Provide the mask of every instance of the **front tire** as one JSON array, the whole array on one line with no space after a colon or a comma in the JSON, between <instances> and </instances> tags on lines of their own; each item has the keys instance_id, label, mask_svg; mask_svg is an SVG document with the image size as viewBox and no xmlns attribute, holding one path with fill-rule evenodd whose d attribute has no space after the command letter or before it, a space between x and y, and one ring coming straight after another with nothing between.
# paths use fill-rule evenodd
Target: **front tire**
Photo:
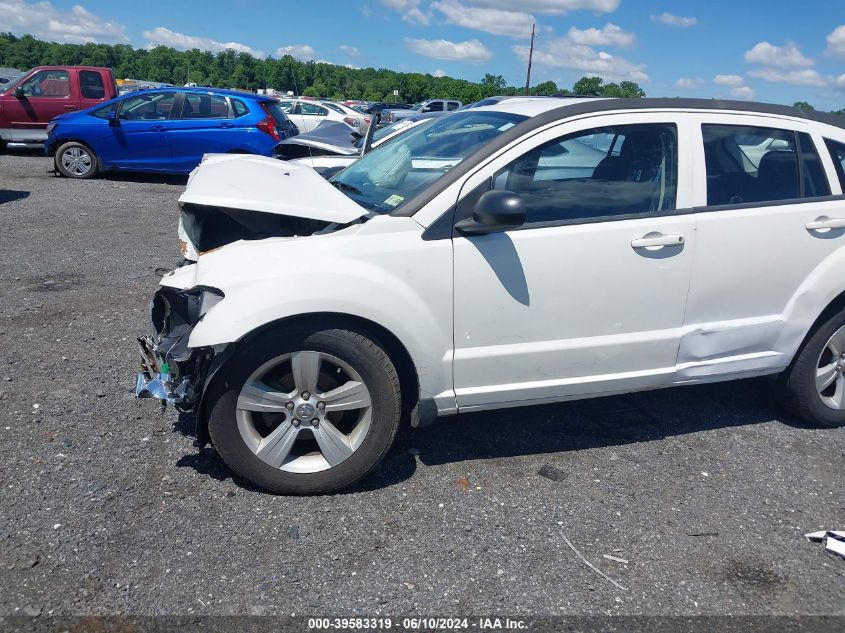
<instances>
[{"instance_id":1,"label":"front tire","mask_svg":"<svg viewBox=\"0 0 845 633\"><path fill-rule=\"evenodd\" d=\"M96 154L87 146L78 142L73 141L62 144L56 151L54 157L54 163L57 170L65 177L77 179L86 179L94 177L99 172L99 164Z\"/></svg>"},{"instance_id":2,"label":"front tire","mask_svg":"<svg viewBox=\"0 0 845 633\"><path fill-rule=\"evenodd\" d=\"M389 357L375 342L360 334L345 330L328 329L264 335L252 340L222 369L209 405L209 432L214 446L231 469L260 488L279 494L315 494L328 493L350 485L371 471L386 454L396 436L401 416L401 398L398 375Z\"/></svg>"},{"instance_id":3,"label":"front tire","mask_svg":"<svg viewBox=\"0 0 845 633\"><path fill-rule=\"evenodd\" d=\"M805 344L791 366L784 375L783 386L784 404L795 414L810 423L826 427L836 427L845 425L845 309L830 318L818 328Z\"/></svg>"}]
</instances>

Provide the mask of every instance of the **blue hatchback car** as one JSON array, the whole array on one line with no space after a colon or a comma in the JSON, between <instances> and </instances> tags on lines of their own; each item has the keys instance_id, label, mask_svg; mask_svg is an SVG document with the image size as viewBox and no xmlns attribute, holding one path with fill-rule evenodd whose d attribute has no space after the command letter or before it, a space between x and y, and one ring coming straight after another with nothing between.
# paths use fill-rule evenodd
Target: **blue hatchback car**
<instances>
[{"instance_id":1,"label":"blue hatchback car","mask_svg":"<svg viewBox=\"0 0 845 633\"><path fill-rule=\"evenodd\" d=\"M205 153L246 153L272 156L274 147L279 141L300 133L273 98L234 91L188 87L146 90L130 93L89 109L56 117L49 124L45 152L53 157L57 171L69 178L89 178L104 170L188 173L197 166Z\"/></svg>"}]
</instances>

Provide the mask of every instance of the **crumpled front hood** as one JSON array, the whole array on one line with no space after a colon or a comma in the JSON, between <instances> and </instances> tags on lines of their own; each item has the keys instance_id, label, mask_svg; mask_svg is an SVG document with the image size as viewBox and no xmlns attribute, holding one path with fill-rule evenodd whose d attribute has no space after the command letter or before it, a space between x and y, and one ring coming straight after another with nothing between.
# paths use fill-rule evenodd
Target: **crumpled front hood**
<instances>
[{"instance_id":1,"label":"crumpled front hood","mask_svg":"<svg viewBox=\"0 0 845 633\"><path fill-rule=\"evenodd\" d=\"M267 213L344 224L352 222L368 214L367 210L353 201L337 189L310 167L261 156L229 155L212 155L191 174L185 191L179 199L180 203Z\"/></svg>"}]
</instances>

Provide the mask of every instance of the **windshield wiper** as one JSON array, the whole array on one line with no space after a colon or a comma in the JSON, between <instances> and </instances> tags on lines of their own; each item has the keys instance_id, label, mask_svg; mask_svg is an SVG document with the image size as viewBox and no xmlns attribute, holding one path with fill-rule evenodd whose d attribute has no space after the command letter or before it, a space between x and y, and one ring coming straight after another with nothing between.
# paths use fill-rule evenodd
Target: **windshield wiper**
<instances>
[{"instance_id":1,"label":"windshield wiper","mask_svg":"<svg viewBox=\"0 0 845 633\"><path fill-rule=\"evenodd\" d=\"M330 181L332 185L342 191L346 191L355 195L362 195L362 191L356 187L343 182L337 181Z\"/></svg>"}]
</instances>

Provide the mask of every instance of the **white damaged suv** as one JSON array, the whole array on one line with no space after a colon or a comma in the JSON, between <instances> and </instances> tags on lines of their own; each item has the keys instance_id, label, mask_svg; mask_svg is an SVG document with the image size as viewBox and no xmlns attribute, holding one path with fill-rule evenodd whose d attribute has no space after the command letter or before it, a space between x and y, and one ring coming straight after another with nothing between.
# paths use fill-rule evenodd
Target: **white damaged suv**
<instances>
[{"instance_id":1,"label":"white damaged suv","mask_svg":"<svg viewBox=\"0 0 845 633\"><path fill-rule=\"evenodd\" d=\"M184 249L198 253L197 259L164 276L151 305L153 335L139 339L144 364L135 391L195 412L199 441L211 441L231 469L264 489L281 493L324 493L347 486L373 469L390 447L402 419L421 427L439 416L763 375L778 375L775 387L791 410L809 422L832 427L845 421L845 122L773 105L682 99L547 99L501 103L432 119L376 149L328 179L303 165L254 156L211 157L195 171L181 200Z\"/></svg>"}]
</instances>

